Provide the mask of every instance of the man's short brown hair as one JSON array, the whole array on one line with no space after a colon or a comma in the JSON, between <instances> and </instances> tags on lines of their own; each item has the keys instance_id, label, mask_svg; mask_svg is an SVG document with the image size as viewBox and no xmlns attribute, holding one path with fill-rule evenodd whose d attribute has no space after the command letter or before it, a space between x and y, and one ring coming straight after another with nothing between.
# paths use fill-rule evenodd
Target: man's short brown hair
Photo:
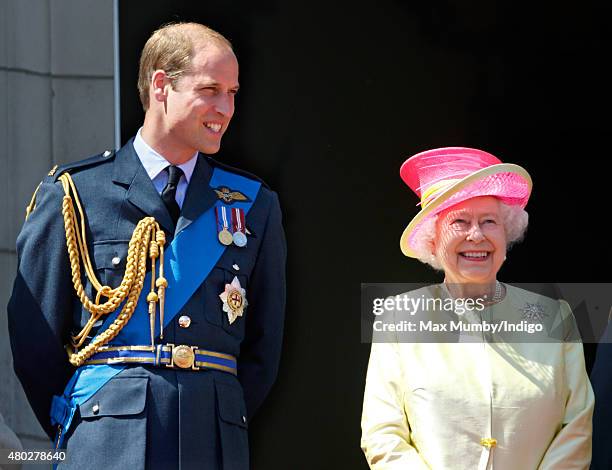
<instances>
[{"instance_id":1,"label":"man's short brown hair","mask_svg":"<svg viewBox=\"0 0 612 470\"><path fill-rule=\"evenodd\" d=\"M163 26L155 31L147 41L141 54L138 81L138 87L140 99L145 113L149 107L149 89L152 76L155 70L164 70L171 81L171 85L174 89L177 80L188 71L195 52L196 44L214 43L232 48L231 44L224 36L210 28L198 23L171 23Z\"/></svg>"}]
</instances>

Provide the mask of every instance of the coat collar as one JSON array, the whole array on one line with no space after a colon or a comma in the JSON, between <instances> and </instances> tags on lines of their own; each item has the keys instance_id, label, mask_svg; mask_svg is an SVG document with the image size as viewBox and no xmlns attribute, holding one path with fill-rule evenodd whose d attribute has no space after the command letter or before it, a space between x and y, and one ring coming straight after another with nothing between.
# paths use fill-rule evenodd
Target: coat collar
<instances>
[{"instance_id":1,"label":"coat collar","mask_svg":"<svg viewBox=\"0 0 612 470\"><path fill-rule=\"evenodd\" d=\"M209 184L212 173L212 168L204 155L200 153L187 190L181 213L176 228L162 200L141 163L133 147L133 139L129 140L116 154L113 172L113 181L117 184L127 187L127 199L147 215L154 217L167 233L176 234L188 226L216 202L216 195Z\"/></svg>"},{"instance_id":2,"label":"coat collar","mask_svg":"<svg viewBox=\"0 0 612 470\"><path fill-rule=\"evenodd\" d=\"M177 234L186 228L203 213L213 206L217 198L216 194L210 186L210 181L212 174L212 168L204 155L200 153L197 158L197 162L189 184L175 232Z\"/></svg>"},{"instance_id":3,"label":"coat collar","mask_svg":"<svg viewBox=\"0 0 612 470\"><path fill-rule=\"evenodd\" d=\"M174 233L174 224L161 198L157 192L152 182L141 163L133 147L133 139L130 139L116 154L113 172L113 181L117 184L127 187L127 200L142 211L146 215L154 217L167 233Z\"/></svg>"}]
</instances>

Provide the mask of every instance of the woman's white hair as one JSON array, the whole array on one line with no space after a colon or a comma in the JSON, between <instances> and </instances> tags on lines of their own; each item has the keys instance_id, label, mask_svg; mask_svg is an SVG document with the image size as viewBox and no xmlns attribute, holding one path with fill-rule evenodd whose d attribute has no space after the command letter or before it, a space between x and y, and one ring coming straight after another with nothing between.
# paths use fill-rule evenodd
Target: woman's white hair
<instances>
[{"instance_id":1,"label":"woman's white hair","mask_svg":"<svg viewBox=\"0 0 612 470\"><path fill-rule=\"evenodd\" d=\"M424 263L428 264L437 270L443 270L442 266L438 259L433 252L433 245L436 235L436 223L438 219L438 214L425 220L413 240L413 247L418 259ZM528 224L528 214L522 207L515 205L509 205L500 201L500 212L506 234L507 245L505 250L509 250L512 245L522 240L526 231Z\"/></svg>"}]
</instances>

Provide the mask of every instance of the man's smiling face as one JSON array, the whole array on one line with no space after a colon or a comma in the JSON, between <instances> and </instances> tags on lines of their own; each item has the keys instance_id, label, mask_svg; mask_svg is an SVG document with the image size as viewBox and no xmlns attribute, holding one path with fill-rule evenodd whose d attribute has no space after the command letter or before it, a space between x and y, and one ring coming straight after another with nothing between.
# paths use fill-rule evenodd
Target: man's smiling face
<instances>
[{"instance_id":1,"label":"man's smiling face","mask_svg":"<svg viewBox=\"0 0 612 470\"><path fill-rule=\"evenodd\" d=\"M222 136L226 130L234 113L234 101L238 88L238 63L234 54L228 47L208 42L206 46L197 48L189 71L177 80L174 87L168 84L167 95L165 103L165 126L168 139L166 143L172 151L182 154L192 154L198 151L208 154L213 154L219 151Z\"/></svg>"}]
</instances>

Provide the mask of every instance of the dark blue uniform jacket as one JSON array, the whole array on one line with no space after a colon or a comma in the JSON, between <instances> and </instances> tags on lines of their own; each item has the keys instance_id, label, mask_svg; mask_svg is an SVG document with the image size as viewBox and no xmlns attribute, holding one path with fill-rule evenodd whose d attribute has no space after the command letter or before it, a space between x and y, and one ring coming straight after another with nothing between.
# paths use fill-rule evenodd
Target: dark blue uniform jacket
<instances>
[{"instance_id":1,"label":"dark blue uniform jacket","mask_svg":"<svg viewBox=\"0 0 612 470\"><path fill-rule=\"evenodd\" d=\"M250 233L246 247L229 246L201 286L164 331L164 343L192 345L238 357L238 376L220 371L199 371L137 366L126 367L80 407L66 438L71 459L65 468L162 469L248 469L247 424L269 391L277 375L282 336L285 298L285 262L286 250L277 195L263 184L245 222ZM155 216L171 243L174 232L188 225L217 201L217 196L208 184L214 166L245 175L200 154L184 202L176 228L130 142L119 151L108 156L99 155L67 166L43 181L37 196L36 207L24 225L17 242L19 260L18 271L8 309L14 367L38 419L51 438L56 435L48 419L52 396L61 394L74 369L70 366L64 347L69 341L69 335L79 331L89 317L74 293L61 210L64 193L57 176L67 170L74 180L85 212L89 253L101 284L116 287L123 277L129 240L139 220L146 216ZM230 325L219 295L236 275L245 291L248 304L243 315ZM177 318L186 314L192 321L188 328L178 327ZM92 289L87 281L88 295L92 298ZM215 238L201 243L220 243Z\"/></svg>"}]
</instances>

